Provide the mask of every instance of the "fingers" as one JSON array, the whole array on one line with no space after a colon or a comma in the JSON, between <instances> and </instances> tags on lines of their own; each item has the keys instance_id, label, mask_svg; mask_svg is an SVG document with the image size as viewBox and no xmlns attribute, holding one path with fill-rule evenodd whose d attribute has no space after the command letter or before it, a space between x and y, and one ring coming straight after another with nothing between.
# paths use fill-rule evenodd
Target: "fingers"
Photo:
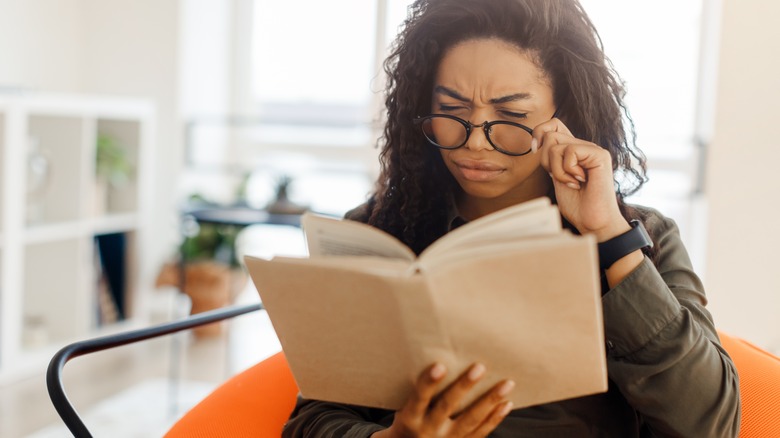
<instances>
[{"instance_id":1,"label":"fingers","mask_svg":"<svg viewBox=\"0 0 780 438\"><path fill-rule=\"evenodd\" d=\"M503 420L512 410L513 406L512 402L506 400L495 407L488 418L473 431L472 436L488 436Z\"/></svg>"},{"instance_id":2,"label":"fingers","mask_svg":"<svg viewBox=\"0 0 780 438\"><path fill-rule=\"evenodd\" d=\"M456 380L444 391L441 394L434 404L430 414L432 420L438 422L443 421L456 413L462 400L465 396L484 375L486 370L484 365L477 363L473 365Z\"/></svg>"},{"instance_id":3,"label":"fingers","mask_svg":"<svg viewBox=\"0 0 780 438\"><path fill-rule=\"evenodd\" d=\"M557 118L554 118L547 121L536 126L533 131L533 136L538 142L540 146L543 141L544 134L553 132L554 133L560 133L565 135L571 137L573 136L569 129L565 126L561 120Z\"/></svg>"},{"instance_id":4,"label":"fingers","mask_svg":"<svg viewBox=\"0 0 780 438\"><path fill-rule=\"evenodd\" d=\"M418 378L415 392L403 408L397 412L390 428L396 433L406 434L410 436L423 433L433 433L438 436L486 436L496 428L513 406L505 399L515 386L513 381L502 381L487 391L466 409L453 418L464 398L485 375L486 369L484 365L477 363L470 367L437 396L435 395L446 373L445 367L440 364L435 364L426 369Z\"/></svg>"},{"instance_id":5,"label":"fingers","mask_svg":"<svg viewBox=\"0 0 780 438\"><path fill-rule=\"evenodd\" d=\"M593 153L592 148L598 148L597 146L586 144L555 144L546 146L543 152L542 166L550 173L552 178L557 181L564 184L573 189L579 189L582 183L586 183L588 176L586 169L583 165L583 161L586 160L589 154Z\"/></svg>"},{"instance_id":6,"label":"fingers","mask_svg":"<svg viewBox=\"0 0 780 438\"><path fill-rule=\"evenodd\" d=\"M510 380L505 380L497 384L483 395L468 408L458 415L453 429L468 435L485 436L489 434L503 419L511 410L513 405L505 399L515 387L515 383Z\"/></svg>"},{"instance_id":7,"label":"fingers","mask_svg":"<svg viewBox=\"0 0 780 438\"><path fill-rule=\"evenodd\" d=\"M610 154L607 150L593 143L576 138L559 119L555 118L537 126L533 132L534 142L542 155L540 161L543 168L549 172L553 180L573 189L580 189L582 185L592 178L591 172L597 170L603 174L599 180L611 181L612 171L612 163Z\"/></svg>"},{"instance_id":8,"label":"fingers","mask_svg":"<svg viewBox=\"0 0 780 438\"><path fill-rule=\"evenodd\" d=\"M540 153L542 154L540 162L541 166L548 172L553 180L561 183L573 189L580 189L581 183L585 183L588 178L587 170L582 166L581 159L583 155L587 154L587 150L581 145L566 143L557 143L562 139L554 138L547 138L545 143Z\"/></svg>"},{"instance_id":9,"label":"fingers","mask_svg":"<svg viewBox=\"0 0 780 438\"><path fill-rule=\"evenodd\" d=\"M537 145L538 150L542 151L541 166L550 173L551 177L573 189L580 189L580 183L586 182L587 177L586 172L578 166L578 159L575 151L569 150L564 146L581 141L574 137L566 126L558 118L554 118L537 126L533 131L533 145Z\"/></svg>"},{"instance_id":10,"label":"fingers","mask_svg":"<svg viewBox=\"0 0 780 438\"><path fill-rule=\"evenodd\" d=\"M407 403L406 407L412 415L419 416L425 416L432 399L437 392L439 384L446 374L447 370L441 363L435 363L425 370L418 378L416 385L416 390L412 395Z\"/></svg>"}]
</instances>

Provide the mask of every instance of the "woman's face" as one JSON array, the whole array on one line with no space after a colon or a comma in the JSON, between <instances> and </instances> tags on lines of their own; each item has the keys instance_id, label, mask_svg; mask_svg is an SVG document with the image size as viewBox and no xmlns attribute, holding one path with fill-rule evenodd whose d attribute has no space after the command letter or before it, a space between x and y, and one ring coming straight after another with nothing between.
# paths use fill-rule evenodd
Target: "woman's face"
<instances>
[{"instance_id":1,"label":"woman's face","mask_svg":"<svg viewBox=\"0 0 780 438\"><path fill-rule=\"evenodd\" d=\"M524 51L502 40L496 39L477 39L463 42L446 52L437 70L432 99L432 113L453 115L475 124L498 120L515 122L531 128L550 119L555 111L552 88L545 74ZM549 188L549 178L540 165L540 154L532 153L522 156L509 156L494 150L481 128L474 128L466 144L457 150L440 150L444 162L461 187L466 198L500 208L546 194Z\"/></svg>"}]
</instances>

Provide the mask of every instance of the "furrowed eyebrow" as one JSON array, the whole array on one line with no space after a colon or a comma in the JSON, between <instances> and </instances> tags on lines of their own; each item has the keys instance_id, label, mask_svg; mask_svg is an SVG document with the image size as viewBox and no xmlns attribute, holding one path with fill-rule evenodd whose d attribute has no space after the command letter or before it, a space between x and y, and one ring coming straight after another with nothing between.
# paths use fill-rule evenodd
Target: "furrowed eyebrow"
<instances>
[{"instance_id":1,"label":"furrowed eyebrow","mask_svg":"<svg viewBox=\"0 0 780 438\"><path fill-rule=\"evenodd\" d=\"M531 93L517 93L510 95L491 99L488 101L492 104L500 104L522 100L526 100L531 98Z\"/></svg>"},{"instance_id":2,"label":"furrowed eyebrow","mask_svg":"<svg viewBox=\"0 0 780 438\"><path fill-rule=\"evenodd\" d=\"M490 99L489 103L494 105L517 101L530 99L532 95L526 92L518 93L501 97ZM461 95L457 92L444 86L439 85L434 88L434 92L438 94L442 94L463 102L469 103L471 100Z\"/></svg>"},{"instance_id":3,"label":"furrowed eyebrow","mask_svg":"<svg viewBox=\"0 0 780 438\"><path fill-rule=\"evenodd\" d=\"M442 94L466 103L471 102L471 100L461 95L455 91L443 86L439 85L435 87L434 92L438 94Z\"/></svg>"}]
</instances>

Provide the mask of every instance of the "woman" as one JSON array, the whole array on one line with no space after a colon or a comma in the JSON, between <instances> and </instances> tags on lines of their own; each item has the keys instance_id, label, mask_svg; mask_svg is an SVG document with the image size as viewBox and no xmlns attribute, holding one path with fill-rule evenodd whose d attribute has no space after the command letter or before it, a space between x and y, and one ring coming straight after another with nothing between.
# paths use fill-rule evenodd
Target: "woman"
<instances>
[{"instance_id":1,"label":"woman","mask_svg":"<svg viewBox=\"0 0 780 438\"><path fill-rule=\"evenodd\" d=\"M347 215L392 233L418 253L454 227L500 209L541 196L550 196L558 205L566 224L573 232L594 234L599 243L602 268L603 307L608 360L609 390L605 393L516 410L505 398L515 382L502 381L459 414L452 410L484 374L484 365L475 364L467 370L447 370L435 363L418 377L417 391L398 412L300 399L285 429L285 436L337 437L498 436L506 437L587 436L630 437L661 436L737 436L740 412L737 375L731 360L721 348L699 279L695 276L674 222L647 208L629 206L622 200L645 183L644 157L633 143L633 126L624 129L623 85L602 52L596 31L576 0L418 0L410 9L410 15L385 66L388 76L387 117L381 161L384 168L371 201ZM459 373L459 378L446 389L438 386L447 372ZM643 241L643 228L653 241Z\"/></svg>"}]
</instances>

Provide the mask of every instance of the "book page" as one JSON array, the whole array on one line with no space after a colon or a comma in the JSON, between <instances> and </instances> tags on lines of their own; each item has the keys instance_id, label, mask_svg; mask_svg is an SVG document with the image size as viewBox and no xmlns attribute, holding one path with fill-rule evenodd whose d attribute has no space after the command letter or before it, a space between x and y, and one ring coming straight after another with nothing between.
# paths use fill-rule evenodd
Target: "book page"
<instances>
[{"instance_id":1,"label":"book page","mask_svg":"<svg viewBox=\"0 0 780 438\"><path fill-rule=\"evenodd\" d=\"M465 406L502 379L512 378L517 384L508 397L517 408L602 392L608 388L599 279L595 242L592 236L569 236L563 239L542 239L529 251L498 254L452 263L445 269L440 269L426 274L436 310L445 330L458 350L455 363L446 363L448 369L461 370L476 362L482 362L488 368L485 376L463 402ZM418 367L436 357L412 351L411 358L424 357Z\"/></svg>"},{"instance_id":2,"label":"book page","mask_svg":"<svg viewBox=\"0 0 780 438\"><path fill-rule=\"evenodd\" d=\"M403 259L376 256L334 255L326 257L319 257L312 259L304 257L297 257L275 256L270 260L276 263L293 264L305 267L315 265L319 267L323 267L361 272L379 276L396 277L394 278L409 276L411 262ZM256 259L255 257L249 256L245 256L246 259Z\"/></svg>"},{"instance_id":3,"label":"book page","mask_svg":"<svg viewBox=\"0 0 780 438\"><path fill-rule=\"evenodd\" d=\"M501 210L468 223L452 231L435 242L420 255L420 259L437 257L460 248L465 249L477 244L483 244L490 242L517 241L526 237L546 235L552 235L560 232L562 228L559 210L551 204L548 197L537 199Z\"/></svg>"},{"instance_id":4,"label":"book page","mask_svg":"<svg viewBox=\"0 0 780 438\"><path fill-rule=\"evenodd\" d=\"M305 212L301 221L310 257L332 256L336 255L373 256L402 259L411 261L416 258L414 252L396 238L374 227L355 221L337 219Z\"/></svg>"},{"instance_id":5,"label":"book page","mask_svg":"<svg viewBox=\"0 0 780 438\"><path fill-rule=\"evenodd\" d=\"M441 269L445 269L449 266L484 258L492 258L503 255L507 257L514 257L563 244L567 244L577 237L566 230L553 234L540 234L514 239L501 239L478 241L471 243L467 251L439 251L432 257L420 257L408 271L418 270L428 273Z\"/></svg>"},{"instance_id":6,"label":"book page","mask_svg":"<svg viewBox=\"0 0 780 438\"><path fill-rule=\"evenodd\" d=\"M551 200L547 197L541 197L508 207L470 222L471 226L486 226L489 224L503 221L507 217L511 216L512 217L521 216L525 213L548 209L552 206Z\"/></svg>"}]
</instances>

